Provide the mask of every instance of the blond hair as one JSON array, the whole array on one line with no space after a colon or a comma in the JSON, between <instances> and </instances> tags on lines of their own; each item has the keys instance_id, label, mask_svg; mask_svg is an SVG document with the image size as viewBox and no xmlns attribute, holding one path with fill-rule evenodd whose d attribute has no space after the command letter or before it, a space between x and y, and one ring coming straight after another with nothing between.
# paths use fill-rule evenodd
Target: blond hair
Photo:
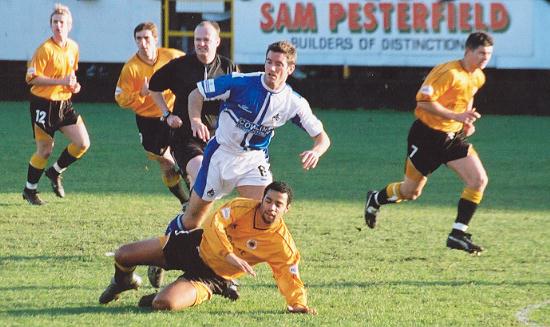
<instances>
[{"instance_id":1,"label":"blond hair","mask_svg":"<svg viewBox=\"0 0 550 327\"><path fill-rule=\"evenodd\" d=\"M50 25L52 22L53 16L56 15L65 15L67 18L67 23L68 21L69 25L72 25L72 15L69 9L69 7L59 3L57 3L54 5L54 9L50 16Z\"/></svg>"}]
</instances>

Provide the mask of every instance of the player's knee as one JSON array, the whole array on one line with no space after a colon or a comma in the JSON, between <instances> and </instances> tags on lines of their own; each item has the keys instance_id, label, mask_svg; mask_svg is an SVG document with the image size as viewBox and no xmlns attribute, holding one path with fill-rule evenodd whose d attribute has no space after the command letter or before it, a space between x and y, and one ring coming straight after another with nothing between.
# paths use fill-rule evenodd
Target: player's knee
<instances>
[{"instance_id":1,"label":"player's knee","mask_svg":"<svg viewBox=\"0 0 550 327\"><path fill-rule=\"evenodd\" d=\"M131 257L131 253L130 249L128 245L124 245L115 251L115 253L114 258L117 263L124 266L129 266L133 265L130 262Z\"/></svg>"},{"instance_id":2,"label":"player's knee","mask_svg":"<svg viewBox=\"0 0 550 327\"><path fill-rule=\"evenodd\" d=\"M421 192L419 191L417 192L415 192L412 194L410 196L407 200L413 201L419 198L421 194Z\"/></svg>"},{"instance_id":3,"label":"player's knee","mask_svg":"<svg viewBox=\"0 0 550 327\"><path fill-rule=\"evenodd\" d=\"M160 310L173 311L178 310L178 306L176 305L175 301L170 301L172 300L162 297L158 297L158 296L153 300L152 305L153 310Z\"/></svg>"},{"instance_id":4,"label":"player's knee","mask_svg":"<svg viewBox=\"0 0 550 327\"><path fill-rule=\"evenodd\" d=\"M489 180L487 175L483 175L480 179L480 187L484 190L488 184L488 182Z\"/></svg>"},{"instance_id":5,"label":"player's knee","mask_svg":"<svg viewBox=\"0 0 550 327\"><path fill-rule=\"evenodd\" d=\"M48 159L51 155L53 151L53 148L39 148L37 151L38 156L39 156L45 159Z\"/></svg>"},{"instance_id":6,"label":"player's knee","mask_svg":"<svg viewBox=\"0 0 550 327\"><path fill-rule=\"evenodd\" d=\"M485 174L483 174L478 176L471 181L470 180L470 185L468 185L468 189L469 188L480 191L484 191L488 183L488 176Z\"/></svg>"},{"instance_id":7,"label":"player's knee","mask_svg":"<svg viewBox=\"0 0 550 327\"><path fill-rule=\"evenodd\" d=\"M88 151L91 145L91 143L89 139L87 140L86 141L82 143L81 149L84 151Z\"/></svg>"},{"instance_id":8,"label":"player's knee","mask_svg":"<svg viewBox=\"0 0 550 327\"><path fill-rule=\"evenodd\" d=\"M79 142L79 144L76 144L78 150L83 154L88 151L91 145L91 143L89 139L85 139L81 141L83 142Z\"/></svg>"}]
</instances>

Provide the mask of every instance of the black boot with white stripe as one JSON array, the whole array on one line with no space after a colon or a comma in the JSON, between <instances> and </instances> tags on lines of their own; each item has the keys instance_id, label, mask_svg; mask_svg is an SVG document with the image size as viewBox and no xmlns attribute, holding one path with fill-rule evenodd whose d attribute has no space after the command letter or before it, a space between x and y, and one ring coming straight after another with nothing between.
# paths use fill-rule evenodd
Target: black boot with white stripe
<instances>
[{"instance_id":1,"label":"black boot with white stripe","mask_svg":"<svg viewBox=\"0 0 550 327\"><path fill-rule=\"evenodd\" d=\"M471 238L471 234L462 232L461 231L453 230L449 235L447 241L447 247L451 249L463 250L471 254L478 255L483 251L483 248L473 243Z\"/></svg>"}]
</instances>

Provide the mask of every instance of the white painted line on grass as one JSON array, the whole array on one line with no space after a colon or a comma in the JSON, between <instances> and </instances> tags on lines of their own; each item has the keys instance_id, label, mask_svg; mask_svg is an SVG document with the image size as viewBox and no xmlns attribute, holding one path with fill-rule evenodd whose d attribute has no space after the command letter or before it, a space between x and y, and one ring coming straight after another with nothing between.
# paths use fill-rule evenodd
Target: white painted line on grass
<instances>
[{"instance_id":1,"label":"white painted line on grass","mask_svg":"<svg viewBox=\"0 0 550 327\"><path fill-rule=\"evenodd\" d=\"M107 252L106 251L105 256L111 257L115 255L115 253L113 252Z\"/></svg>"},{"instance_id":2,"label":"white painted line on grass","mask_svg":"<svg viewBox=\"0 0 550 327\"><path fill-rule=\"evenodd\" d=\"M548 300L541 303L535 304L530 305L522 309L516 313L516 317L519 322L531 327L542 327L546 325L541 325L536 322L529 321L528 317L531 311L533 311L542 307L550 304L550 300Z\"/></svg>"}]
</instances>

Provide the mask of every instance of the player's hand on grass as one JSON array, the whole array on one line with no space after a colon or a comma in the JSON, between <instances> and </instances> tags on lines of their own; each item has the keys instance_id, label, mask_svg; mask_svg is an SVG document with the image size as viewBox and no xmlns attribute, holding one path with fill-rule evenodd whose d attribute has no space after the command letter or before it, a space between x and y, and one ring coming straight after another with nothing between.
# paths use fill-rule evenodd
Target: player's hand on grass
<instances>
[{"instance_id":1,"label":"player's hand on grass","mask_svg":"<svg viewBox=\"0 0 550 327\"><path fill-rule=\"evenodd\" d=\"M226 260L232 265L251 275L255 277L257 275L256 274L252 267L244 260L240 258L233 253L230 253L226 255Z\"/></svg>"},{"instance_id":2,"label":"player's hand on grass","mask_svg":"<svg viewBox=\"0 0 550 327\"><path fill-rule=\"evenodd\" d=\"M201 119L199 118L197 119L191 119L190 123L192 131L193 131L193 136L198 138L206 142L210 139L210 134L208 129L206 125L202 123Z\"/></svg>"},{"instance_id":3,"label":"player's hand on grass","mask_svg":"<svg viewBox=\"0 0 550 327\"><path fill-rule=\"evenodd\" d=\"M302 165L305 170L307 170L315 168L319 160L320 156L317 152L312 150L307 150L309 151L305 151L300 154Z\"/></svg>"},{"instance_id":4,"label":"player's hand on grass","mask_svg":"<svg viewBox=\"0 0 550 327\"><path fill-rule=\"evenodd\" d=\"M299 305L297 306L288 306L287 309L289 313L299 313L306 314L317 315L317 312L315 308L304 306Z\"/></svg>"}]
</instances>

